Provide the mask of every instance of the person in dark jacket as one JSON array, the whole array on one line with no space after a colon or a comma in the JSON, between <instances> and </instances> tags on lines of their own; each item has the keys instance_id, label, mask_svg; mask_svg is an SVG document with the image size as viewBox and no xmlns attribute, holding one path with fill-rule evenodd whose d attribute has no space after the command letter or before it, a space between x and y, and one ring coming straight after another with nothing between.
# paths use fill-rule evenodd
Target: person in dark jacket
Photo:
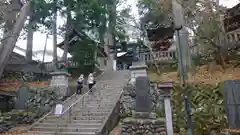
<instances>
[{"instance_id":1,"label":"person in dark jacket","mask_svg":"<svg viewBox=\"0 0 240 135\"><path fill-rule=\"evenodd\" d=\"M77 90L76 94L79 94L77 95L82 94L83 83L84 79L84 75L82 74L81 74L77 81Z\"/></svg>"}]
</instances>

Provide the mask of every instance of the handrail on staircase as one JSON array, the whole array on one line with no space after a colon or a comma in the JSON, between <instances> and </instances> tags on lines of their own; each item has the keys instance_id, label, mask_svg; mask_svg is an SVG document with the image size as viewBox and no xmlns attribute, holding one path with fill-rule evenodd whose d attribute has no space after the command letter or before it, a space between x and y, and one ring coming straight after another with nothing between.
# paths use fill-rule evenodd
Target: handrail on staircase
<instances>
[{"instance_id":1,"label":"handrail on staircase","mask_svg":"<svg viewBox=\"0 0 240 135\"><path fill-rule=\"evenodd\" d=\"M53 113L54 109L53 107L51 110L51 111L46 114L38 120L35 122L29 127L23 130L23 132L27 132L28 131L32 128L38 124L48 116L52 113ZM65 113L69 110L75 105L90 92L91 89L89 90L83 95L73 103L66 109L64 110L62 114L57 118L60 119L63 114L64 116L64 112ZM67 98L62 104L64 105L64 104L75 96L76 96L76 93L74 93L71 97ZM102 77L101 76L105 73L103 71L99 76L95 77L98 79Z\"/></svg>"},{"instance_id":2,"label":"handrail on staircase","mask_svg":"<svg viewBox=\"0 0 240 135\"><path fill-rule=\"evenodd\" d=\"M29 127L24 130L24 131L28 131L29 130L33 127L39 123L48 116L52 113L53 113L54 109L53 107L51 110L52 111L50 111L42 117L35 122ZM63 102L62 104L64 104L75 96L77 94L74 94L68 98L64 101Z\"/></svg>"},{"instance_id":3,"label":"handrail on staircase","mask_svg":"<svg viewBox=\"0 0 240 135\"><path fill-rule=\"evenodd\" d=\"M84 97L87 97L85 96L90 94L89 93L93 88L89 90L85 93L78 99L73 103L66 109L65 109L61 115L58 115L60 116L56 119L60 120L60 117L61 119L63 115L69 111L69 116L68 114L67 120L68 118L70 123L70 118L72 115L71 114L72 112L71 111L72 107L76 105L78 102L79 104L79 102L82 98L84 103ZM57 126L57 128L58 126L61 131L61 129L60 124L62 124L62 123L58 123ZM103 72L97 77L99 78L105 73ZM55 134L56 134L60 131L56 131Z\"/></svg>"},{"instance_id":4,"label":"handrail on staircase","mask_svg":"<svg viewBox=\"0 0 240 135\"><path fill-rule=\"evenodd\" d=\"M61 116L65 113L75 105L85 96L89 94L88 93L93 89L91 89L89 90L78 99L73 103L64 111L63 112ZM104 73L103 71L103 73L99 75L99 79L101 75L102 76Z\"/></svg>"}]
</instances>

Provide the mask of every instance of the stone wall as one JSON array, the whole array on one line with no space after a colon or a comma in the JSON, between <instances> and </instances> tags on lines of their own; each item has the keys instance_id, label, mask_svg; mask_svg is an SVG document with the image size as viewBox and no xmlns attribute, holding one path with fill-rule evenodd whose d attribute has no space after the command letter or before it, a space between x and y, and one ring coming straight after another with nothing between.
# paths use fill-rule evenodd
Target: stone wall
<instances>
[{"instance_id":1,"label":"stone wall","mask_svg":"<svg viewBox=\"0 0 240 135\"><path fill-rule=\"evenodd\" d=\"M19 110L24 110L32 112L40 112L44 113L48 111L56 104L57 100L57 95L56 91L54 87L44 87L40 88L25 86L23 86L18 89L16 98L15 103L15 108Z\"/></svg>"},{"instance_id":2,"label":"stone wall","mask_svg":"<svg viewBox=\"0 0 240 135\"><path fill-rule=\"evenodd\" d=\"M121 135L167 135L165 126L165 122L164 119L141 119L131 118L127 118L123 120L122 128L121 133Z\"/></svg>"},{"instance_id":3,"label":"stone wall","mask_svg":"<svg viewBox=\"0 0 240 135\"><path fill-rule=\"evenodd\" d=\"M57 100L57 94L55 88L51 87L36 88L30 87L29 92L28 101L27 99L26 105L28 110L31 111L41 111L46 112L48 111L56 104Z\"/></svg>"},{"instance_id":4,"label":"stone wall","mask_svg":"<svg viewBox=\"0 0 240 135\"><path fill-rule=\"evenodd\" d=\"M123 88L123 94L120 100L120 114L122 118L129 117L131 117L135 109L136 101L136 87L133 85L129 84ZM151 98L152 104L152 112L153 112L157 113L159 117L163 117L164 113L164 107L163 109L164 104L164 100L162 96L163 95L161 91L157 91L152 88L151 86L149 94Z\"/></svg>"},{"instance_id":5,"label":"stone wall","mask_svg":"<svg viewBox=\"0 0 240 135\"><path fill-rule=\"evenodd\" d=\"M50 111L51 108L55 105L57 101L57 97L56 90L52 87L44 87L40 88L25 86L18 88L17 98L15 100L15 108L17 105L17 109L20 109L18 110L13 110L9 112L4 113L0 113L0 133L5 132L14 127L20 124L31 124L36 120L43 116L45 114Z\"/></svg>"}]
</instances>

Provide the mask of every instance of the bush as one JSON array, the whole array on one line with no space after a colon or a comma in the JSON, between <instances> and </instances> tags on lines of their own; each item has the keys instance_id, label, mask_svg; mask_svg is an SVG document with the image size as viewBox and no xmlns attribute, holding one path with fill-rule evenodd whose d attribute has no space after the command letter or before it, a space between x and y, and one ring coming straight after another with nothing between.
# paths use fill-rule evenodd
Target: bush
<instances>
[{"instance_id":1,"label":"bush","mask_svg":"<svg viewBox=\"0 0 240 135\"><path fill-rule=\"evenodd\" d=\"M216 86L208 85L188 85L186 89L189 90L189 100L191 108L191 112L193 124L193 131L195 135L202 135L207 133L207 134L213 129L217 131L219 131L225 128L226 128L226 120L223 102L223 94L222 85L218 84ZM185 91L178 85L176 85L172 94L173 116L173 121L176 132L181 133L179 132L184 130L186 135L187 128L186 117L183 95Z\"/></svg>"}]
</instances>

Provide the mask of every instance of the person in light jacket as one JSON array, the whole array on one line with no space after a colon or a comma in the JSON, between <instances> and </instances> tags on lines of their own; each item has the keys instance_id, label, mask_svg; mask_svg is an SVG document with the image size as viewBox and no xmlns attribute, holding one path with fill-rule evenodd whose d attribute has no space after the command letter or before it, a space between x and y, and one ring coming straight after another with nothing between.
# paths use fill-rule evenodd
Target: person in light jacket
<instances>
[{"instance_id":1,"label":"person in light jacket","mask_svg":"<svg viewBox=\"0 0 240 135\"><path fill-rule=\"evenodd\" d=\"M82 74L81 74L78 79L77 82L77 90L76 94L79 94L77 95L82 94L83 83L84 79L84 75Z\"/></svg>"},{"instance_id":2,"label":"person in light jacket","mask_svg":"<svg viewBox=\"0 0 240 135\"><path fill-rule=\"evenodd\" d=\"M95 85L96 81L94 79L93 73L90 73L88 77L88 84L90 92L92 92L92 87Z\"/></svg>"}]
</instances>

